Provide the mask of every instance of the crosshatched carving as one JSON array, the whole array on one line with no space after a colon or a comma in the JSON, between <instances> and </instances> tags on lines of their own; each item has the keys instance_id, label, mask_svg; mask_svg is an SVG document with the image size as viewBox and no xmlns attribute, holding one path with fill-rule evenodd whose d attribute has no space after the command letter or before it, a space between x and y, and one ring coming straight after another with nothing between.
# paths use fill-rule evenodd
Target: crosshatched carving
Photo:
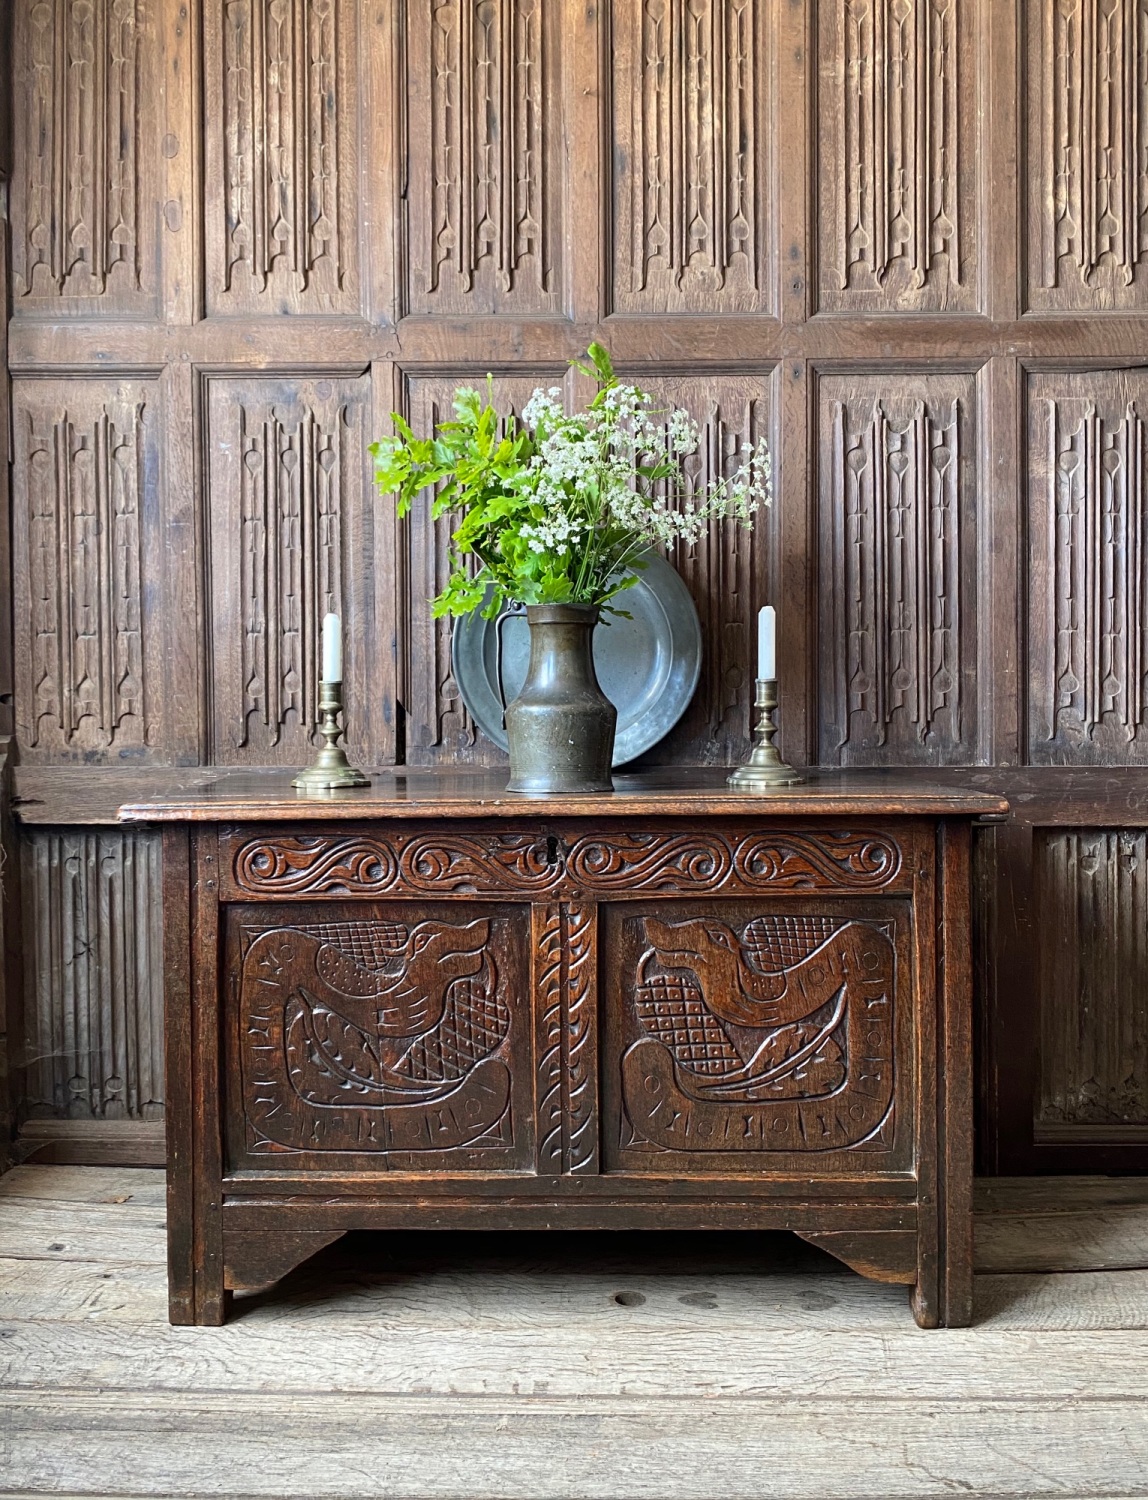
<instances>
[{"instance_id":1,"label":"crosshatched carving","mask_svg":"<svg viewBox=\"0 0 1148 1500\"><path fill-rule=\"evenodd\" d=\"M764 915L733 925L707 915L677 921L644 916L624 920L630 939L621 993L629 1001L631 1041L621 1060L625 1144L688 1152L833 1151L856 1146L889 1129L894 1087L894 946L885 924L815 915Z\"/></svg>"},{"instance_id":2,"label":"crosshatched carving","mask_svg":"<svg viewBox=\"0 0 1148 1500\"><path fill-rule=\"evenodd\" d=\"M243 1105L249 1132L248 1150L255 1155L280 1151L441 1152L464 1148L513 1146L510 1067L506 1045L512 1029L516 970L508 919L491 916L467 921L345 921L276 928L254 935L243 956L239 983Z\"/></svg>"}]
</instances>

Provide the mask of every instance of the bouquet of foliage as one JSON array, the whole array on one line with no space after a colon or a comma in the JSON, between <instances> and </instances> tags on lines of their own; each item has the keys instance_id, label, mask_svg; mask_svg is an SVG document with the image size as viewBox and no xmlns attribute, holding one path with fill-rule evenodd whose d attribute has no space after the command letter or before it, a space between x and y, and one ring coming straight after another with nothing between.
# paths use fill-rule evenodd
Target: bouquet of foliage
<instances>
[{"instance_id":1,"label":"bouquet of foliage","mask_svg":"<svg viewBox=\"0 0 1148 1500\"><path fill-rule=\"evenodd\" d=\"M576 366L598 381L598 391L586 411L568 416L561 405L561 389L536 390L520 416L501 421L491 403L490 376L485 406L476 391L459 388L453 401L455 420L439 424L433 437L418 439L400 415L392 414L396 435L373 444L376 483L382 494L397 493L399 516L406 515L416 495L427 486L439 486L433 501L433 516L455 513L461 518L453 534L449 583L433 602L434 616L466 614L486 604L484 613L493 619L508 603L605 605L633 583L649 548L697 539L712 520L730 517L749 527L758 508L771 502L771 463L767 443L743 444L739 468L700 494L689 487L683 465L699 446L699 428L684 410L658 410L651 395L618 381L605 348L590 344L591 366Z\"/></svg>"}]
</instances>

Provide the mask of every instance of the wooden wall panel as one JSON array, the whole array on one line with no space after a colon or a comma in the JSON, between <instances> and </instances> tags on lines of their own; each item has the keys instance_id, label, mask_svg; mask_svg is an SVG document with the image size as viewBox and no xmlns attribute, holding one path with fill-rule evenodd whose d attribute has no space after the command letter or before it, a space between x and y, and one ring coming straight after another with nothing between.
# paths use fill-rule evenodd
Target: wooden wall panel
<instances>
[{"instance_id":1,"label":"wooden wall panel","mask_svg":"<svg viewBox=\"0 0 1148 1500\"><path fill-rule=\"evenodd\" d=\"M409 313L523 315L566 311L565 240L567 229L567 107L562 86L562 6L553 0L433 0L409 8L405 33L406 147L404 310Z\"/></svg>"},{"instance_id":2,"label":"wooden wall panel","mask_svg":"<svg viewBox=\"0 0 1148 1500\"><path fill-rule=\"evenodd\" d=\"M146 758L163 740L164 701L161 600L152 580L158 581L162 548L157 386L153 380L20 380L14 389L15 489L14 526L18 736L25 755L34 759Z\"/></svg>"},{"instance_id":3,"label":"wooden wall panel","mask_svg":"<svg viewBox=\"0 0 1148 1500\"><path fill-rule=\"evenodd\" d=\"M1051 311L1148 309L1148 12L1148 0L1028 0L1025 13L1028 109L1028 303L1034 309Z\"/></svg>"},{"instance_id":4,"label":"wooden wall panel","mask_svg":"<svg viewBox=\"0 0 1148 1500\"><path fill-rule=\"evenodd\" d=\"M978 306L978 207L975 193L978 99L976 35L980 8L976 0L818 0L819 92L818 96L819 306L825 310L916 311L967 310Z\"/></svg>"},{"instance_id":5,"label":"wooden wall panel","mask_svg":"<svg viewBox=\"0 0 1148 1500\"><path fill-rule=\"evenodd\" d=\"M1148 454L1144 416L1148 409L1148 380L1140 372L1087 372L1035 373L1029 381L1029 537L1031 553L1029 612L1030 751L1034 762L1114 764L1142 764L1148 761L1148 574Z\"/></svg>"},{"instance_id":6,"label":"wooden wall panel","mask_svg":"<svg viewBox=\"0 0 1148 1500\"><path fill-rule=\"evenodd\" d=\"M210 313L323 313L359 310L359 107L357 79L359 8L354 0L227 0L204 10L205 162L209 183L216 185L206 198L206 301Z\"/></svg>"},{"instance_id":7,"label":"wooden wall panel","mask_svg":"<svg viewBox=\"0 0 1148 1500\"><path fill-rule=\"evenodd\" d=\"M772 154L772 108L770 26L773 9L765 0L677 0L617 0L610 6L612 70L610 130L613 167L611 308L628 313L703 311L718 313L768 313L776 308L775 266L776 204Z\"/></svg>"},{"instance_id":8,"label":"wooden wall panel","mask_svg":"<svg viewBox=\"0 0 1148 1500\"><path fill-rule=\"evenodd\" d=\"M412 508L407 536L408 595L404 603L408 629L404 696L407 760L414 765L483 765L505 763L505 754L482 736L464 706L453 676L451 657L451 620L431 618L430 601L446 584L449 573L445 556L451 528L449 516L432 521L429 496L423 495ZM435 423L450 419L453 393L459 385L484 386L477 373L456 371L433 376L410 376L405 380L404 408L415 431L429 432ZM552 388L563 383L566 373L559 365L529 373L499 374L496 378L496 402L500 411L520 411L537 387Z\"/></svg>"},{"instance_id":9,"label":"wooden wall panel","mask_svg":"<svg viewBox=\"0 0 1148 1500\"><path fill-rule=\"evenodd\" d=\"M646 757L651 763L731 763L748 753L756 666L757 609L776 596L773 562L774 512L762 511L751 532L734 522L714 523L696 543L677 546L670 559L684 578L698 608L703 634L703 665L697 693L682 722ZM644 383L661 405L687 408L702 430L699 452L687 464L687 486L703 487L734 472L742 461L741 445L767 438L776 449L775 372L765 369L732 376L662 376Z\"/></svg>"},{"instance_id":10,"label":"wooden wall panel","mask_svg":"<svg viewBox=\"0 0 1148 1500\"><path fill-rule=\"evenodd\" d=\"M156 311L159 153L160 50L157 0L40 0L15 6L15 154L17 173L12 232L12 290L16 312L138 315Z\"/></svg>"},{"instance_id":11,"label":"wooden wall panel","mask_svg":"<svg viewBox=\"0 0 1148 1500\"><path fill-rule=\"evenodd\" d=\"M25 950L25 1024L21 1058L25 1081L25 1112L31 1115L145 1120L159 1118L163 1102L161 890L159 835L145 830L42 829L26 834L22 843Z\"/></svg>"},{"instance_id":12,"label":"wooden wall panel","mask_svg":"<svg viewBox=\"0 0 1148 1500\"><path fill-rule=\"evenodd\" d=\"M886 375L825 376L819 386L821 759L842 764L960 764L975 759L976 735L976 558L975 383L972 375Z\"/></svg>"},{"instance_id":13,"label":"wooden wall panel","mask_svg":"<svg viewBox=\"0 0 1148 1500\"><path fill-rule=\"evenodd\" d=\"M1035 1130L1037 1141L1089 1140L1134 1141L1148 1139L1148 924L1148 837L1143 830L1088 829L1039 829L1035 849L1037 894L1040 928L1040 1085Z\"/></svg>"},{"instance_id":14,"label":"wooden wall panel","mask_svg":"<svg viewBox=\"0 0 1148 1500\"><path fill-rule=\"evenodd\" d=\"M212 759L219 764L305 764L310 756L311 730L317 716L317 664L320 621L330 609L346 620L347 746L370 765L386 759L386 679L374 672L394 627L388 593L389 571L379 559L374 496L368 471L369 378L218 378L206 382L209 447L212 727Z\"/></svg>"}]
</instances>

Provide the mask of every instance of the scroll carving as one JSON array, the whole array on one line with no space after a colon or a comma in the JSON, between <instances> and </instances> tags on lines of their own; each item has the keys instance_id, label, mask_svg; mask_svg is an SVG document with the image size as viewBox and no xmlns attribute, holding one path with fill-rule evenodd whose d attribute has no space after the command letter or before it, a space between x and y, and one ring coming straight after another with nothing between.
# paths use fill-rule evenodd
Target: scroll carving
<instances>
[{"instance_id":1,"label":"scroll carving","mask_svg":"<svg viewBox=\"0 0 1148 1500\"><path fill-rule=\"evenodd\" d=\"M506 1047L512 1024L512 957L506 919L489 917L467 922L339 922L270 930L255 936L243 958L240 991L244 1105L253 1154L281 1151L426 1152L513 1144L510 1075Z\"/></svg>"},{"instance_id":2,"label":"scroll carving","mask_svg":"<svg viewBox=\"0 0 1148 1500\"><path fill-rule=\"evenodd\" d=\"M1054 309L1143 307L1148 299L1148 126L1148 0L1062 0L1055 5L1029 0L1029 27L1033 60L1032 141L1040 163L1033 162L1032 260L1040 281L1032 290L1033 304Z\"/></svg>"},{"instance_id":3,"label":"scroll carving","mask_svg":"<svg viewBox=\"0 0 1148 1500\"><path fill-rule=\"evenodd\" d=\"M221 139L212 146L217 153L225 222L214 226L220 242L219 261L209 295L221 310L263 311L265 297L279 294L294 311L350 310L354 291L355 265L353 219L344 200L353 191L353 144L343 138L354 116L342 55L355 24L353 8L334 0L224 0L219 19L210 22L209 67L214 74Z\"/></svg>"},{"instance_id":4,"label":"scroll carving","mask_svg":"<svg viewBox=\"0 0 1148 1500\"><path fill-rule=\"evenodd\" d=\"M16 570L17 618L27 621L30 670L19 701L24 743L33 750L81 752L138 749L148 744L153 715L145 669L145 622L141 577L149 443L144 426L149 403L147 385L138 381L111 389L72 385L68 399L42 401L26 387L28 399L17 401L16 453L26 489L26 510L18 523L24 567Z\"/></svg>"},{"instance_id":5,"label":"scroll carving","mask_svg":"<svg viewBox=\"0 0 1148 1500\"><path fill-rule=\"evenodd\" d=\"M27 82L19 123L23 136L23 223L13 241L16 298L35 296L102 298L109 295L139 305L144 288L145 248L141 241L141 134L149 109L139 0L42 0L19 8Z\"/></svg>"},{"instance_id":6,"label":"scroll carving","mask_svg":"<svg viewBox=\"0 0 1148 1500\"><path fill-rule=\"evenodd\" d=\"M411 225L408 303L412 311L458 312L558 311L555 263L561 202L559 183L551 180L561 111L555 88L559 33L545 0L435 0L426 13L412 13L407 72L410 91L412 170L419 207Z\"/></svg>"},{"instance_id":7,"label":"scroll carving","mask_svg":"<svg viewBox=\"0 0 1148 1500\"><path fill-rule=\"evenodd\" d=\"M351 595L349 574L355 563L356 503L363 481L362 389L357 381L304 383L286 390L271 381L241 385L213 381L210 410L212 433L212 497L217 507L213 539L220 561L214 577L217 659L222 669L216 695L219 758L232 761L306 760L316 711L315 670L318 625L326 611L345 614Z\"/></svg>"},{"instance_id":8,"label":"scroll carving","mask_svg":"<svg viewBox=\"0 0 1148 1500\"><path fill-rule=\"evenodd\" d=\"M757 916L737 929L709 917L673 922L650 917L630 918L637 960L624 977L636 1037L622 1057L623 1100L634 1142L673 1151L806 1152L842 1150L870 1141L889 1127L894 1091L894 950L889 934L880 924L806 915Z\"/></svg>"},{"instance_id":9,"label":"scroll carving","mask_svg":"<svg viewBox=\"0 0 1148 1500\"><path fill-rule=\"evenodd\" d=\"M829 565L822 574L833 621L824 646L831 685L824 753L848 763L908 763L967 758L973 745L973 705L962 688L970 663L972 593L963 576L973 542L970 508L962 499L968 442L965 384L930 376L923 399L857 395L857 380L826 381L823 438L827 464L823 529L830 543Z\"/></svg>"},{"instance_id":10,"label":"scroll carving","mask_svg":"<svg viewBox=\"0 0 1148 1500\"><path fill-rule=\"evenodd\" d=\"M1032 676L1034 689L1032 754L1039 759L1096 759L1141 762L1148 756L1148 738L1144 733L1148 688L1148 596L1145 581L1145 539L1148 534L1148 449L1143 415L1145 392L1140 377L1102 374L1033 376L1032 437L1033 596L1031 603Z\"/></svg>"},{"instance_id":11,"label":"scroll carving","mask_svg":"<svg viewBox=\"0 0 1148 1500\"><path fill-rule=\"evenodd\" d=\"M973 289L963 253L962 146L958 107L960 35L970 0L840 0L840 4L822 7L822 46L832 47L837 58L833 93L827 101L837 121L832 157L823 156L822 243L827 273L821 293L826 308L921 309L967 308L973 304Z\"/></svg>"},{"instance_id":12,"label":"scroll carving","mask_svg":"<svg viewBox=\"0 0 1148 1500\"><path fill-rule=\"evenodd\" d=\"M668 310L767 311L769 298L762 213L768 155L759 101L766 96L769 67L765 45L765 8L759 0L644 0L639 4L614 5L615 47L614 127L623 166L615 256L614 295L618 310L648 312Z\"/></svg>"},{"instance_id":13,"label":"scroll carving","mask_svg":"<svg viewBox=\"0 0 1148 1500\"><path fill-rule=\"evenodd\" d=\"M620 833L576 837L567 842L537 834L357 834L346 836L270 834L240 843L232 859L236 890L257 896L360 894L543 894L573 890L606 894L622 892L702 892L726 889L880 890L894 883L901 872L902 854L895 841L881 832L807 834L786 831L731 838L720 834Z\"/></svg>"}]
</instances>

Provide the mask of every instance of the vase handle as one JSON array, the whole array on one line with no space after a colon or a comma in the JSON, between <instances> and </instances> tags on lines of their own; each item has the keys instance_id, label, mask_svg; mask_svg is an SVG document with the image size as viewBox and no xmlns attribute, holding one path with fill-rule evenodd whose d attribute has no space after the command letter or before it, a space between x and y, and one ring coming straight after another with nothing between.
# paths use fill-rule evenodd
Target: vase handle
<instances>
[{"instance_id":1,"label":"vase handle","mask_svg":"<svg viewBox=\"0 0 1148 1500\"><path fill-rule=\"evenodd\" d=\"M505 731L507 704L504 681L504 657L503 626L508 619L526 614L524 606L512 605L499 614L495 622L495 639L496 643L495 658L496 682L501 711L500 727Z\"/></svg>"}]
</instances>

